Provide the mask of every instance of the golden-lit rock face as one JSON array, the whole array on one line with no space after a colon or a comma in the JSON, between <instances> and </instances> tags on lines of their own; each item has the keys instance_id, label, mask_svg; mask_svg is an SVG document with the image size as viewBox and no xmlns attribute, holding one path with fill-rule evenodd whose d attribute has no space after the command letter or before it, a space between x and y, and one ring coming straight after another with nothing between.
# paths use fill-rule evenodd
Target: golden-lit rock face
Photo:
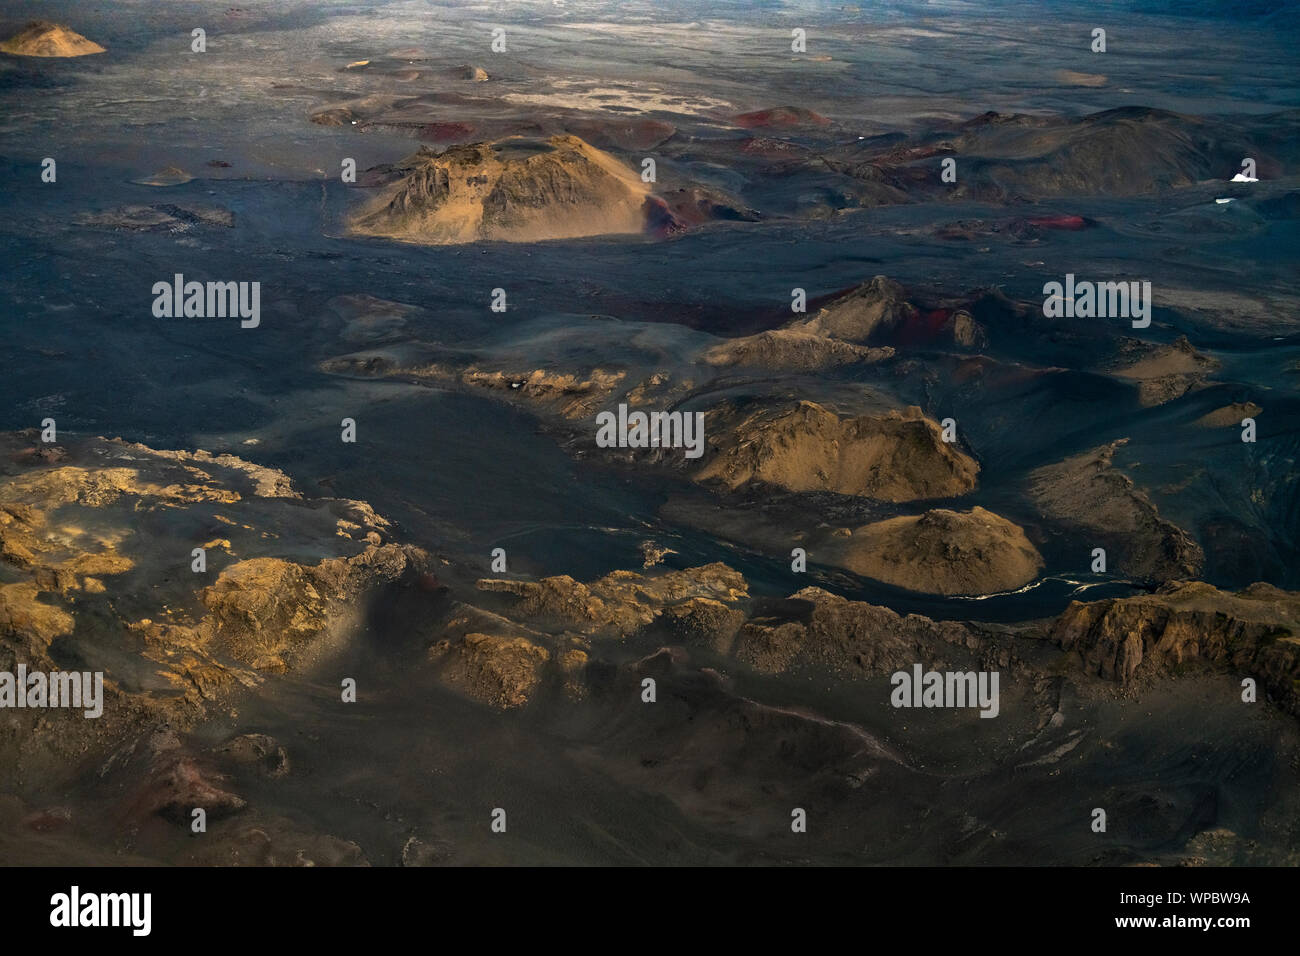
<instances>
[{"instance_id":1,"label":"golden-lit rock face","mask_svg":"<svg viewBox=\"0 0 1300 956\"><path fill-rule=\"evenodd\" d=\"M456 644L437 644L430 652L435 660L442 659L442 679L452 687L487 704L504 709L516 708L525 704L542 678L542 668L552 657L547 649L525 638L472 633Z\"/></svg>"},{"instance_id":2,"label":"golden-lit rock face","mask_svg":"<svg viewBox=\"0 0 1300 956\"><path fill-rule=\"evenodd\" d=\"M719 481L733 489L758 481L792 491L827 491L895 502L962 495L975 488L979 464L951 444L943 441L940 426L916 408L874 416L842 417L816 403L804 401L784 409L761 409L724 426L716 453L696 475L699 482Z\"/></svg>"},{"instance_id":3,"label":"golden-lit rock face","mask_svg":"<svg viewBox=\"0 0 1300 956\"><path fill-rule=\"evenodd\" d=\"M1300 596L1260 582L1233 594L1203 582L1169 582L1153 594L1088 603L1074 602L1052 624L1050 637L1063 648L1076 653L1083 666L1101 677L1128 684L1146 677L1168 674L1178 666L1196 663L1256 676L1265 689L1292 713L1300 712Z\"/></svg>"},{"instance_id":4,"label":"golden-lit rock face","mask_svg":"<svg viewBox=\"0 0 1300 956\"><path fill-rule=\"evenodd\" d=\"M668 608L701 597L731 604L748 596L747 585L742 575L720 562L700 567L649 575L620 569L586 585L567 575L544 578L536 582L489 578L480 580L477 585L482 591L506 594L516 599L510 606L510 616L533 622L539 626L556 625L594 636L626 636L653 622Z\"/></svg>"},{"instance_id":5,"label":"golden-lit rock face","mask_svg":"<svg viewBox=\"0 0 1300 956\"><path fill-rule=\"evenodd\" d=\"M46 21L32 21L20 32L0 43L0 51L19 56L66 58L106 52L105 48L64 26Z\"/></svg>"},{"instance_id":6,"label":"golden-lit rock face","mask_svg":"<svg viewBox=\"0 0 1300 956\"><path fill-rule=\"evenodd\" d=\"M433 629L438 638L430 648L429 658L444 683L469 697L501 710L523 707L545 683L553 683L570 702L587 697L586 673L596 641L624 639L661 628L670 634L698 641L709 640L728 627L733 633L745 617L738 605L749 597L744 575L720 563L681 570L659 570L648 574L619 570L584 584L565 574L533 581L504 578L479 579L483 607L461 604Z\"/></svg>"},{"instance_id":7,"label":"golden-lit rock face","mask_svg":"<svg viewBox=\"0 0 1300 956\"><path fill-rule=\"evenodd\" d=\"M451 147L439 154L424 148L409 161L407 174L352 220L353 233L434 245L467 243L482 240L525 242L614 234L636 234L644 230L647 185L620 161L573 135L551 137L539 151L509 143L478 143Z\"/></svg>"},{"instance_id":8,"label":"golden-lit rock face","mask_svg":"<svg viewBox=\"0 0 1300 956\"><path fill-rule=\"evenodd\" d=\"M312 656L326 637L355 622L359 598L373 588L396 581L423 564L420 550L385 542L389 524L361 502L334 499L306 500L292 489L288 475L227 455L156 450L118 440L84 439L53 447L32 445L33 435L8 433L0 439L0 670L52 671L67 668L105 672L104 718L90 721L55 710L45 718L59 723L60 732L35 738L54 750L80 749L90 737L119 734L142 721L165 720L181 727L203 715L214 703L232 700L231 693Z\"/></svg>"}]
</instances>

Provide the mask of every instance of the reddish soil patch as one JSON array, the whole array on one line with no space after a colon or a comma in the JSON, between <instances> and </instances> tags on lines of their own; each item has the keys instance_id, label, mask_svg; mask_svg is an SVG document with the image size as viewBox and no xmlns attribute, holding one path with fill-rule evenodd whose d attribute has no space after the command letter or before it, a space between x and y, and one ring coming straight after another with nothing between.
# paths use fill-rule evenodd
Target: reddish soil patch
<instances>
[{"instance_id":1,"label":"reddish soil patch","mask_svg":"<svg viewBox=\"0 0 1300 956\"><path fill-rule=\"evenodd\" d=\"M797 107L777 107L741 114L735 117L735 122L743 128L749 129L760 128L789 129L810 126L830 126L830 120L813 111Z\"/></svg>"},{"instance_id":2,"label":"reddish soil patch","mask_svg":"<svg viewBox=\"0 0 1300 956\"><path fill-rule=\"evenodd\" d=\"M416 135L420 140L433 142L450 143L465 141L473 134L474 128L468 124L457 122L430 123L420 127Z\"/></svg>"}]
</instances>

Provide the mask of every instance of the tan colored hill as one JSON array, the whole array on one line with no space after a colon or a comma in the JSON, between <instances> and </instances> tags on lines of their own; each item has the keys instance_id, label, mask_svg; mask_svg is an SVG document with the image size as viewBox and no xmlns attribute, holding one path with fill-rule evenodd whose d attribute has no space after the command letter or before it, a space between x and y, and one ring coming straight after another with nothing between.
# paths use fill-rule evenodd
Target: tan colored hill
<instances>
[{"instance_id":1,"label":"tan colored hill","mask_svg":"<svg viewBox=\"0 0 1300 956\"><path fill-rule=\"evenodd\" d=\"M1196 420L1193 424L1204 428L1240 427L1244 418L1257 416L1263 412L1262 407L1252 402L1233 403L1210 412Z\"/></svg>"},{"instance_id":2,"label":"tan colored hill","mask_svg":"<svg viewBox=\"0 0 1300 956\"><path fill-rule=\"evenodd\" d=\"M1134 362L1113 369L1111 374L1134 383L1138 386L1140 404L1145 407L1156 406L1180 397L1190 391L1200 387L1212 371L1220 366L1219 360L1198 351L1185 336L1179 336L1172 344L1151 345L1130 339L1124 342L1118 361L1123 362L1135 358Z\"/></svg>"},{"instance_id":3,"label":"tan colored hill","mask_svg":"<svg viewBox=\"0 0 1300 956\"><path fill-rule=\"evenodd\" d=\"M453 146L440 153L424 148L402 166L408 171L352 221L353 233L427 244L455 244L486 240L525 242L614 234L636 234L644 230L647 187L633 171L576 136L560 135L540 144L511 140Z\"/></svg>"},{"instance_id":4,"label":"tan colored hill","mask_svg":"<svg viewBox=\"0 0 1300 956\"><path fill-rule=\"evenodd\" d=\"M976 507L967 513L938 508L920 515L895 517L858 528L847 538L838 539L831 549L830 562L865 576L913 591L937 594L985 594L1015 589L1033 581L1044 562L1019 526L984 508Z\"/></svg>"},{"instance_id":5,"label":"tan colored hill","mask_svg":"<svg viewBox=\"0 0 1300 956\"><path fill-rule=\"evenodd\" d=\"M829 302L813 316L793 320L780 328L726 341L708 350L702 358L713 366L757 366L766 368L811 371L858 363L878 362L893 357L896 349L931 342L951 343L962 348L983 348L987 343L986 331L965 308L943 308L926 315L910 302L903 286L885 276L877 276Z\"/></svg>"},{"instance_id":6,"label":"tan colored hill","mask_svg":"<svg viewBox=\"0 0 1300 956\"><path fill-rule=\"evenodd\" d=\"M23 30L0 43L0 51L15 55L41 57L73 57L106 52L105 48L64 26L46 21L32 21L27 24Z\"/></svg>"},{"instance_id":7,"label":"tan colored hill","mask_svg":"<svg viewBox=\"0 0 1300 956\"><path fill-rule=\"evenodd\" d=\"M132 181L136 184L159 187L182 185L193 180L193 176L186 171L176 166L168 166L148 176Z\"/></svg>"},{"instance_id":8,"label":"tan colored hill","mask_svg":"<svg viewBox=\"0 0 1300 956\"><path fill-rule=\"evenodd\" d=\"M979 464L951 444L943 442L939 424L925 417L917 406L877 416L842 417L815 403L804 401L781 409L761 408L730 427L706 466L696 476L696 481L720 481L734 489L758 480L795 492L827 491L897 502L962 495L975 488Z\"/></svg>"},{"instance_id":9,"label":"tan colored hill","mask_svg":"<svg viewBox=\"0 0 1300 956\"><path fill-rule=\"evenodd\" d=\"M859 363L872 363L891 358L894 354L893 347L866 347L868 340L878 341L899 329L916 314L916 310L907 300L902 286L884 276L878 276L837 299L812 317L792 321L780 328L726 341L708 350L703 357L708 364L715 366L752 366L803 371L812 371Z\"/></svg>"},{"instance_id":10,"label":"tan colored hill","mask_svg":"<svg viewBox=\"0 0 1300 956\"><path fill-rule=\"evenodd\" d=\"M1160 516L1157 507L1135 483L1114 465L1115 452L1129 440L1122 439L1031 472L1028 493L1046 517L1084 530L1108 552L1109 569L1143 579L1159 581L1196 576L1204 565L1204 554L1199 544L1188 533Z\"/></svg>"},{"instance_id":11,"label":"tan colored hill","mask_svg":"<svg viewBox=\"0 0 1300 956\"><path fill-rule=\"evenodd\" d=\"M703 357L708 364L721 367L746 366L804 371L813 371L853 364L878 362L894 356L894 348L872 348L791 329L778 329L726 341L709 349Z\"/></svg>"},{"instance_id":12,"label":"tan colored hill","mask_svg":"<svg viewBox=\"0 0 1300 956\"><path fill-rule=\"evenodd\" d=\"M906 300L905 291L899 283L884 276L876 276L853 291L837 299L810 319L790 324L789 328L829 338L859 343L896 331L916 314L916 308Z\"/></svg>"}]
</instances>

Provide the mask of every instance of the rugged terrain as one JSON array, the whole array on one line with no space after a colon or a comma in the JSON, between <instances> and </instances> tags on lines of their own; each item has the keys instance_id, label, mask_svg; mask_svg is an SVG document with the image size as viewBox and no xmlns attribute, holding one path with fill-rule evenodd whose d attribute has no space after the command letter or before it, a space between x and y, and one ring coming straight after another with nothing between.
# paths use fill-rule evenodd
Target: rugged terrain
<instances>
[{"instance_id":1,"label":"rugged terrain","mask_svg":"<svg viewBox=\"0 0 1300 956\"><path fill-rule=\"evenodd\" d=\"M624 864L1295 865L1298 759L1300 299L1300 83L1285 23L1243 7L1215 19L1200 4L1173 17L1137 0L1106 9L1111 50L1094 54L1077 10L1057 1L966 10L934 4L752 9L695 2L644 10L594 1L506 6L246 2L205 12L130 0L49 9L67 28L23 33L29 11L2 2L0 67L4 348L0 434L0 671L103 672L105 712L0 707L0 858L25 863L289 865ZM261 318L155 316L154 283L259 283ZM996 706L899 706L895 683L919 670L999 677ZM1047 288L1066 279L1151 284L1148 316L1065 314ZM697 457L680 442L598 442L603 415L703 421Z\"/></svg>"}]
</instances>

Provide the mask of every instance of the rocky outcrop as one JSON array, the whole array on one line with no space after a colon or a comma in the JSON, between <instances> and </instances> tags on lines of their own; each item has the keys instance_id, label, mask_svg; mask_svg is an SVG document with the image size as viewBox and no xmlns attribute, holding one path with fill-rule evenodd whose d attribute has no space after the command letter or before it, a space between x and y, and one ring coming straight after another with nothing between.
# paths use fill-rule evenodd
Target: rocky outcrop
<instances>
[{"instance_id":1,"label":"rocky outcrop","mask_svg":"<svg viewBox=\"0 0 1300 956\"><path fill-rule=\"evenodd\" d=\"M713 598L697 597L665 609L659 620L672 640L687 644L708 644L721 652L729 649L736 634L746 619L745 611Z\"/></svg>"},{"instance_id":2,"label":"rocky outcrop","mask_svg":"<svg viewBox=\"0 0 1300 956\"><path fill-rule=\"evenodd\" d=\"M599 639L640 637L666 641L673 646L705 648L769 674L808 670L852 680L878 676L923 660L935 665L946 659L1009 661L1008 652L986 642L966 625L895 613L887 608L848 600L813 586L751 613L744 576L718 563L697 568L646 575L621 570L584 584L564 575L534 582L499 579L479 580L481 591L508 596L500 610L462 606L438 629L440 636L429 655L445 682L468 696L504 710L524 706L544 683L555 682L571 700L585 697L591 649Z\"/></svg>"},{"instance_id":3,"label":"rocky outcrop","mask_svg":"<svg viewBox=\"0 0 1300 956\"><path fill-rule=\"evenodd\" d=\"M310 116L310 121L317 125L332 127L339 127L356 123L355 114L349 107L337 107L319 110Z\"/></svg>"},{"instance_id":4,"label":"rocky outcrop","mask_svg":"<svg viewBox=\"0 0 1300 956\"><path fill-rule=\"evenodd\" d=\"M535 582L481 579L479 589L510 598L502 613L462 606L441 629L444 636L429 653L448 685L501 710L523 706L546 681L561 687L571 700L586 696L593 638L640 636L667 640L678 656L691 647L708 649L767 674L814 673L849 681L877 678L924 661L928 668L1022 666L1031 677L1047 660L1037 651L1041 636L1074 655L1083 671L1128 686L1150 677L1181 674L1189 663L1251 675L1289 710L1300 711L1300 595L1259 583L1233 595L1201 582L1166 584L1153 594L1088 603L1074 602L1051 622L1010 627L937 620L845 598L818 587L807 587L782 600L760 600L752 610L744 577L722 564L649 575L620 570L585 584L563 575ZM1015 526L980 508L956 515L958 525L971 521L1003 531ZM1017 640L1032 638L1025 648L1040 664L1031 664L1017 654ZM937 526L948 527L953 518L940 512ZM1030 546L1029 563L1041 561Z\"/></svg>"},{"instance_id":5,"label":"rocky outcrop","mask_svg":"<svg viewBox=\"0 0 1300 956\"><path fill-rule=\"evenodd\" d=\"M551 371L511 362L507 368L486 366L471 362L466 365L464 356L448 356L446 361L422 358L409 362L384 350L360 352L324 360L319 367L327 373L366 378L396 377L486 391L508 401L525 403L536 412L548 413L571 421L593 416L624 382L627 372L596 367L567 372ZM373 341L381 343L394 337L405 320L392 311L378 309L362 320L368 324L362 327L357 320L350 320L343 334L354 336L373 335Z\"/></svg>"},{"instance_id":6,"label":"rocky outcrop","mask_svg":"<svg viewBox=\"0 0 1300 956\"><path fill-rule=\"evenodd\" d=\"M998 202L1080 196L1139 196L1214 179L1235 168L1253 141L1258 142L1267 117L1231 121L1183 115L1149 107L1125 106L1080 117L985 113L953 128L932 130L901 144L892 138L847 144L828 150L820 159L832 168L867 184L886 184L898 192L904 201L928 197ZM935 156L961 155L963 172L959 181L944 190L928 170ZM1104 82L1105 78L1087 74L1066 74L1075 81Z\"/></svg>"},{"instance_id":7,"label":"rocky outcrop","mask_svg":"<svg viewBox=\"0 0 1300 956\"><path fill-rule=\"evenodd\" d=\"M728 627L734 632L745 616L735 604L748 596L744 576L720 563L681 571L662 570L648 574L619 570L585 584L565 575L530 581L491 578L479 580L478 587L492 607L461 604L436 628L439 638L429 649L428 656L441 680L460 693L500 710L523 708L544 684L559 688L570 701L580 700L588 696L587 673L592 638L624 638L656 628L685 637L688 631L701 641Z\"/></svg>"},{"instance_id":8,"label":"rocky outcrop","mask_svg":"<svg viewBox=\"0 0 1300 956\"><path fill-rule=\"evenodd\" d=\"M1153 594L1088 603L1074 602L1051 624L1050 637L1061 647L1076 654L1083 667L1103 678L1130 685L1149 677L1182 671L1187 665L1199 664L1254 677L1283 708L1300 715L1300 595L1259 583L1234 594L1201 582L1169 582Z\"/></svg>"},{"instance_id":9,"label":"rocky outcrop","mask_svg":"<svg viewBox=\"0 0 1300 956\"><path fill-rule=\"evenodd\" d=\"M1029 494L1045 516L1086 531L1107 552L1109 569L1141 579L1161 581L1196 576L1204 564L1204 554L1199 544L1186 532L1161 517L1151 500L1114 466L1114 453L1128 441L1124 438L1030 473Z\"/></svg>"},{"instance_id":10,"label":"rocky outcrop","mask_svg":"<svg viewBox=\"0 0 1300 956\"><path fill-rule=\"evenodd\" d=\"M726 410L710 419L712 455L695 477L699 482L720 482L732 490L758 481L796 492L826 491L893 502L958 496L975 489L979 464L942 438L940 426L914 406L902 412L842 418L818 404L803 400L798 405L729 414ZM715 423L721 417L725 424L721 430Z\"/></svg>"},{"instance_id":11,"label":"rocky outcrop","mask_svg":"<svg viewBox=\"0 0 1300 956\"><path fill-rule=\"evenodd\" d=\"M458 642L439 642L430 650L430 656L438 665L442 679L457 690L492 706L504 709L518 708L524 705L542 679L543 669L552 656L547 649L526 638L470 633Z\"/></svg>"},{"instance_id":12,"label":"rocky outcrop","mask_svg":"<svg viewBox=\"0 0 1300 956\"><path fill-rule=\"evenodd\" d=\"M214 584L200 592L200 599L210 613L202 622L201 638L210 636L237 660L264 672L286 671L295 656L325 634L341 613L351 611L358 596L370 586L397 581L418 565L418 554L400 545L371 545L359 554L346 558L330 558L311 566L276 558L257 558L238 562L221 573ZM163 631L162 625L148 632Z\"/></svg>"},{"instance_id":13,"label":"rocky outcrop","mask_svg":"<svg viewBox=\"0 0 1300 956\"><path fill-rule=\"evenodd\" d=\"M543 407L567 419L580 419L594 414L621 383L627 373L596 368L585 372L571 373L550 372L540 369L515 372L483 369L472 367L458 374L459 381L466 385L500 391Z\"/></svg>"},{"instance_id":14,"label":"rocky outcrop","mask_svg":"<svg viewBox=\"0 0 1300 956\"><path fill-rule=\"evenodd\" d=\"M951 655L980 647L977 637L964 625L954 622L939 622L917 614L902 616L887 608L848 600L814 586L797 592L784 602L780 613L754 616L740 629L728 651L739 660L765 673L781 673L809 669L833 673L849 680L878 676L925 661L934 667Z\"/></svg>"},{"instance_id":15,"label":"rocky outcrop","mask_svg":"<svg viewBox=\"0 0 1300 956\"><path fill-rule=\"evenodd\" d=\"M77 753L159 720L184 729L215 706L235 699L241 689L308 660L357 618L362 597L417 573L428 557L418 549L387 542L388 523L360 501L301 498L285 474L229 455L153 449L115 439L77 439L54 449L33 447L33 433L0 435L0 670L54 671L65 668L104 672L103 717L92 721L65 709L41 714L45 733L7 722L0 736L0 751L20 746L26 755ZM25 720L33 711L11 711Z\"/></svg>"},{"instance_id":16,"label":"rocky outcrop","mask_svg":"<svg viewBox=\"0 0 1300 956\"><path fill-rule=\"evenodd\" d=\"M706 599L728 605L748 596L747 585L742 575L720 562L696 568L647 575L620 569L586 585L567 575L544 578L537 582L502 579L481 579L477 585L483 591L507 595L514 599L508 611L511 617L525 620L534 626L558 628L595 636L627 636L649 625L673 606L685 605L696 599Z\"/></svg>"},{"instance_id":17,"label":"rocky outcrop","mask_svg":"<svg viewBox=\"0 0 1300 956\"><path fill-rule=\"evenodd\" d=\"M290 761L286 749L275 738L259 733L248 733L238 735L215 748L215 752L235 765L257 767L266 777L277 778L285 776L290 770Z\"/></svg>"},{"instance_id":18,"label":"rocky outcrop","mask_svg":"<svg viewBox=\"0 0 1300 956\"><path fill-rule=\"evenodd\" d=\"M1139 195L1210 179L1225 160L1230 168L1237 151L1230 142L1235 131L1216 129L1214 124L1198 118L1145 107L1121 107L1078 118L1000 117L1003 121L973 122L964 129L954 145L962 157L980 157L962 194L999 198L1016 195L1040 197L1071 195Z\"/></svg>"}]
</instances>

